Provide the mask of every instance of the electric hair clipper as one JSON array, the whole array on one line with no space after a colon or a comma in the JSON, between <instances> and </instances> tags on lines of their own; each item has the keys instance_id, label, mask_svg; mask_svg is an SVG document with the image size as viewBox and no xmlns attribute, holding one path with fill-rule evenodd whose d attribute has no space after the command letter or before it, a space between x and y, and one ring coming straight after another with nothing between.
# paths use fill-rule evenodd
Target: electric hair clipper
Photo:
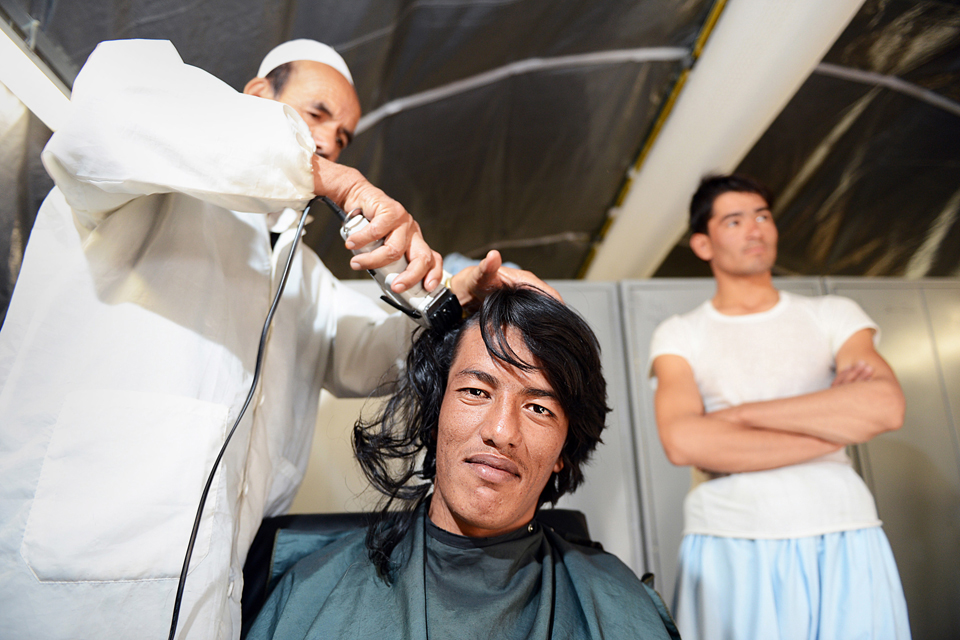
<instances>
[{"instance_id":1,"label":"electric hair clipper","mask_svg":"<svg viewBox=\"0 0 960 640\"><path fill-rule=\"evenodd\" d=\"M386 303L409 316L424 327L442 332L447 331L462 320L462 308L456 296L444 285L439 285L431 292L426 291L420 282L401 293L396 293L390 287L396 277L406 269L408 263L406 257L402 256L399 260L380 268L367 271L379 285L383 293L381 297ZM312 200L308 207L312 207L316 200L321 200L335 213L342 222L341 235L344 240L354 233L366 227L370 223L359 210L347 214L335 203L324 195ZM384 240L380 239L352 251L356 254L371 252L383 244Z\"/></svg>"}]
</instances>

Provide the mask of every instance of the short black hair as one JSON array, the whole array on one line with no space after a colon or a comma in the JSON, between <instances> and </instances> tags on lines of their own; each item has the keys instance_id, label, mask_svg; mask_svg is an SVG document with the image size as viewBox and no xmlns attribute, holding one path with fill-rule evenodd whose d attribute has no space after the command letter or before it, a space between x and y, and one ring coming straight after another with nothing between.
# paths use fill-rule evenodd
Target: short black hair
<instances>
[{"instance_id":1,"label":"short black hair","mask_svg":"<svg viewBox=\"0 0 960 640\"><path fill-rule=\"evenodd\" d=\"M287 62L276 67L267 74L266 78L269 82L275 99L279 98L288 79L293 70L294 62Z\"/></svg>"},{"instance_id":2,"label":"short black hair","mask_svg":"<svg viewBox=\"0 0 960 640\"><path fill-rule=\"evenodd\" d=\"M691 199L689 224L691 233L707 233L707 225L712 216L713 201L726 192L755 193L764 199L769 208L773 207L773 195L767 187L752 177L741 174L734 174L722 175L718 174L703 177L698 188Z\"/></svg>"},{"instance_id":3,"label":"short black hair","mask_svg":"<svg viewBox=\"0 0 960 640\"><path fill-rule=\"evenodd\" d=\"M552 388L568 420L567 436L561 451L562 469L551 475L538 500L538 506L546 502L555 503L563 494L574 491L584 480L583 467L600 441L609 408L606 403L606 383L602 373L599 342L586 321L569 307L539 289L530 286L504 287L486 297L479 311L454 330L443 333L425 329L415 338L396 391L372 421L357 420L353 434L354 453L366 477L382 496L379 514L367 532L368 555L382 577L389 581L390 555L411 525L413 514L430 493L436 476L436 432L449 373L463 337L471 327L478 327L489 355L520 370L541 370ZM509 330L517 331L530 353L531 361L523 361L507 341Z\"/></svg>"}]
</instances>

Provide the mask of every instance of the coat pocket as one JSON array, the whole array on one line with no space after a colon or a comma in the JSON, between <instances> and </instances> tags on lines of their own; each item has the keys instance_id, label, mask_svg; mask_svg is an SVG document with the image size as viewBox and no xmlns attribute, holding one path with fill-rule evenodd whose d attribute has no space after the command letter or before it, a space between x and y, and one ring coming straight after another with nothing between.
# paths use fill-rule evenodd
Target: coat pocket
<instances>
[{"instance_id":1,"label":"coat pocket","mask_svg":"<svg viewBox=\"0 0 960 640\"><path fill-rule=\"evenodd\" d=\"M40 581L63 582L89 581L94 582L176 578L180 571L202 489L225 435L228 409L222 405L166 394L108 390L92 390L69 394L59 414L45 457L21 547L21 555ZM192 566L204 558L210 546L212 513L216 510L222 472L218 472L206 505L192 559Z\"/></svg>"}]
</instances>

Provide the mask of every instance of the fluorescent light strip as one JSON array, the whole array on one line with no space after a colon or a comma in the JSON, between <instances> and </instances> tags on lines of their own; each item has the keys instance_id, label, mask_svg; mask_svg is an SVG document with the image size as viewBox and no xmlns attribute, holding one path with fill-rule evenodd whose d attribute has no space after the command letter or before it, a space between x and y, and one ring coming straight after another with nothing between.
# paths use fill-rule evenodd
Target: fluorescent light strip
<instances>
[{"instance_id":1,"label":"fluorescent light strip","mask_svg":"<svg viewBox=\"0 0 960 640\"><path fill-rule=\"evenodd\" d=\"M69 103L70 90L55 76L38 56L26 46L21 37L4 20L0 19L0 81L32 112L52 131L56 131L65 120Z\"/></svg>"}]
</instances>

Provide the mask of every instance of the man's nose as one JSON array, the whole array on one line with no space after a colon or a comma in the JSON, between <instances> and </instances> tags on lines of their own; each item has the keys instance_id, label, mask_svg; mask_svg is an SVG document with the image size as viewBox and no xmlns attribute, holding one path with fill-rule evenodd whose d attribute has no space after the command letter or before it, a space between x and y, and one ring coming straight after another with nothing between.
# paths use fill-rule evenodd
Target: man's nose
<instances>
[{"instance_id":1,"label":"man's nose","mask_svg":"<svg viewBox=\"0 0 960 640\"><path fill-rule=\"evenodd\" d=\"M316 153L328 160L335 161L339 155L340 149L337 143L337 128L325 125L321 125L313 128L311 132L317 148Z\"/></svg>"},{"instance_id":2,"label":"man's nose","mask_svg":"<svg viewBox=\"0 0 960 640\"><path fill-rule=\"evenodd\" d=\"M514 447L519 444L520 428L520 408L513 403L507 402L500 402L481 427L481 436L484 442L493 447L501 450Z\"/></svg>"}]
</instances>

